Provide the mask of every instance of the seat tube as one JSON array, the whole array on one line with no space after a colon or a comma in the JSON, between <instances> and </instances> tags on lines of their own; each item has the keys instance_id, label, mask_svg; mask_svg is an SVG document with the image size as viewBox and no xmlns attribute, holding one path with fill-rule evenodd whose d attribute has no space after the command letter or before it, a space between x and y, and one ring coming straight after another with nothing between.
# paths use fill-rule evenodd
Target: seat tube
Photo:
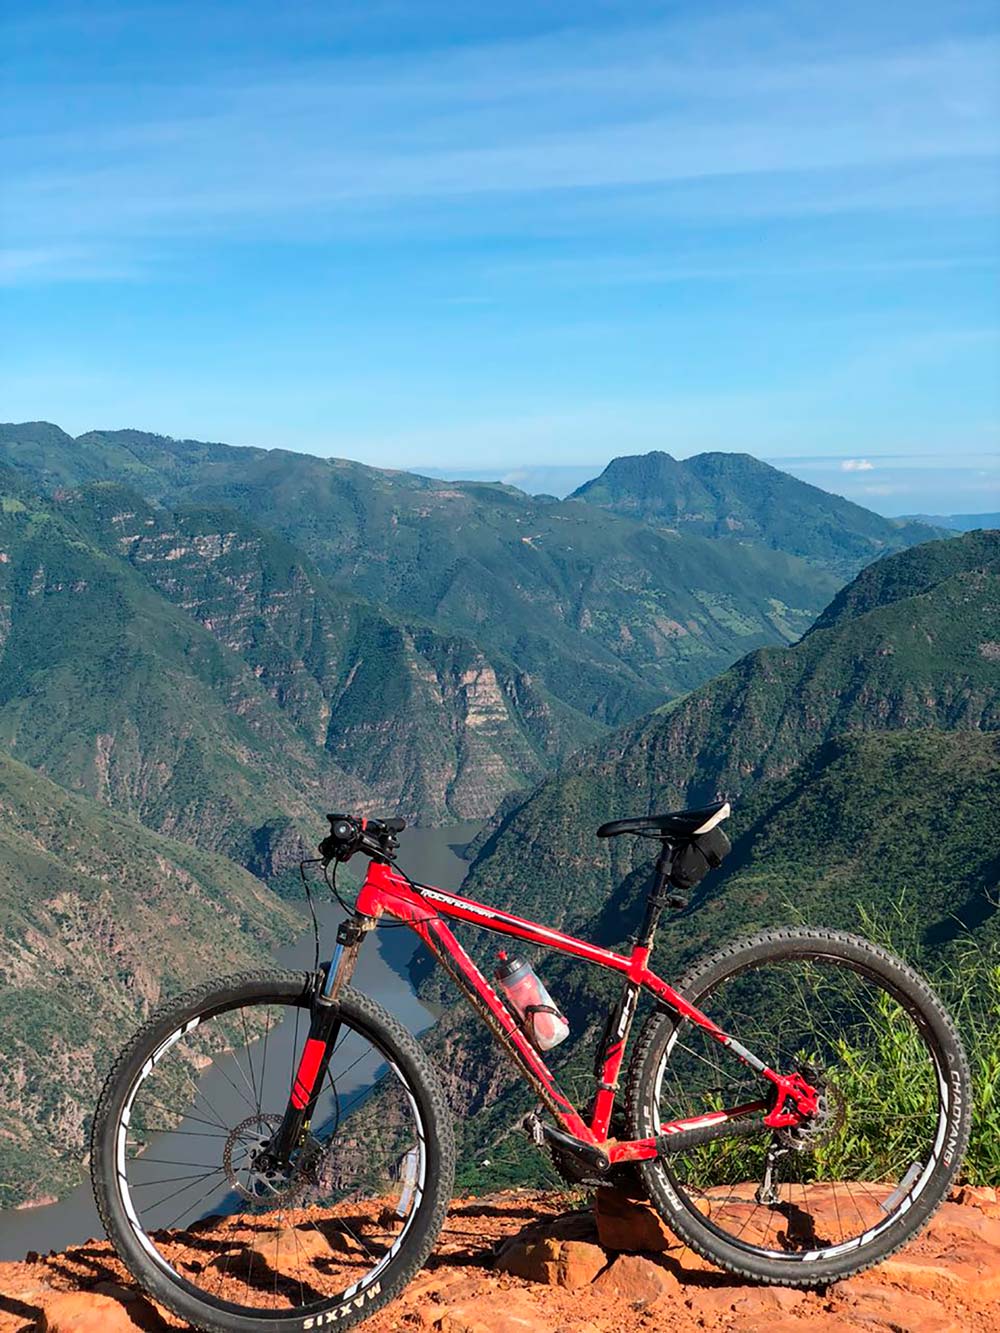
<instances>
[{"instance_id":1,"label":"seat tube","mask_svg":"<svg viewBox=\"0 0 1000 1333\"><path fill-rule=\"evenodd\" d=\"M619 1076L625 1048L628 1040L637 1006L640 988L637 982L630 978L624 984L617 1003L609 1013L595 1059L594 1072L597 1082L589 1116L591 1129L599 1143L607 1137L619 1083ZM638 955L644 961L649 951L638 947L633 953L633 959Z\"/></svg>"}]
</instances>

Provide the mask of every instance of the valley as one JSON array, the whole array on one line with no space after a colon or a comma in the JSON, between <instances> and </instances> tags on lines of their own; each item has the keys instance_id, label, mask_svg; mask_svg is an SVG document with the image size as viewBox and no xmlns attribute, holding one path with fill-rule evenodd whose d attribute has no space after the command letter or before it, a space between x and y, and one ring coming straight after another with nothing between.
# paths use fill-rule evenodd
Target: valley
<instances>
[{"instance_id":1,"label":"valley","mask_svg":"<svg viewBox=\"0 0 1000 1333\"><path fill-rule=\"evenodd\" d=\"M0 426L0 756L5 784L2 920L8 955L0 1002L9 1017L0 1045L9 1072L5 1205L63 1194L78 1178L89 1107L116 1034L226 953L227 963L269 957L302 928L297 862L313 848L330 809L405 816L429 849L459 820L477 822L465 887L472 895L615 945L632 930L648 866L643 847L595 843L592 830L607 818L700 803L720 793L737 799L733 856L686 913L664 926L658 956L668 974L721 937L789 916L858 928L861 904L895 930L903 916L920 921L906 947L934 969L957 965L968 937L992 941L995 863L983 852L997 764L1000 537L883 519L743 455L621 458L563 503L498 484L443 481L344 461L114 430L72 437L45 422ZM548 1180L552 1172L508 1129L527 1107L485 1036L453 1004L447 983L416 965L421 999L441 1015L425 1038L441 1065L458 1122L463 1187ZM602 980L555 963L546 973L571 1019L575 1039L555 1057L571 1089L587 1081L581 1043L593 1040L606 997ZM944 829L932 803L937 790L954 792L963 819ZM399 957L383 980L404 1007L414 1002ZM82 974L83 1009L66 1006L60 977ZM54 1048L66 1075L55 1094L43 1074ZM156 925L192 928L158 950ZM465 941L488 970L492 952L485 937Z\"/></svg>"},{"instance_id":2,"label":"valley","mask_svg":"<svg viewBox=\"0 0 1000 1333\"><path fill-rule=\"evenodd\" d=\"M997 1014L994 962L997 945L995 815L1000 757L1000 668L992 645L1000 639L1000 533L976 533L888 558L860 574L797 646L758 651L681 702L573 757L566 769L486 827L464 887L470 895L583 935L606 946L622 945L638 924L653 859L647 843L625 837L599 843L593 832L604 819L693 806L721 794L734 798L733 853L695 895L688 909L663 921L654 957L661 974L678 977L694 958L736 936L788 922L829 925L879 937L935 978L966 1022L969 1044L983 1053L979 1077L987 1090L995 1076L986 1039ZM486 1181L480 1164L497 1142L504 1143L502 1179L510 1184L551 1179L508 1127L529 1109L529 1099L487 1037L449 1013L431 1038L451 1068L456 1046L470 1065L479 1064L481 1085L454 1088L462 1109L464 1184L476 1188ZM573 1037L555 1053L560 1079L571 1093L585 1099L592 1087L591 1052L618 985L610 975L560 958L537 958L546 980L570 1020ZM986 1111L977 1138L984 1175L996 1169L991 1122ZM435 978L426 979L427 994L439 995Z\"/></svg>"},{"instance_id":3,"label":"valley","mask_svg":"<svg viewBox=\"0 0 1000 1333\"><path fill-rule=\"evenodd\" d=\"M0 1260L20 1259L26 1251L69 1247L101 1233L101 1224L94 1205L90 1182L86 1181L69 1190L61 1200L40 1206L0 1209ZM377 932L361 956L354 983L417 1033L427 1028L435 1020L436 1010L427 1008L416 995L409 977L410 962L421 944L410 931L388 929ZM412 875L456 891L467 867L459 852L476 835L479 825L467 823L431 829L416 829L407 831L403 863ZM285 935L292 941L244 958L229 953L199 959L199 971L188 976L188 982L236 970L243 961L273 962L277 967L312 970L315 946L307 912L303 908L285 914ZM314 889L323 959L329 955L343 911L330 899L320 879ZM86 1114L97 1095L96 1069L82 1080L76 1095L88 1098L77 1115ZM61 1177L55 1177L53 1192L63 1192L75 1173L67 1163ZM98 998L85 988L72 1001L98 1006ZM287 1095L287 1086L274 1087L275 1109ZM124 1005L115 1014L120 1023L132 1022ZM70 1145L75 1156L81 1155L83 1145L76 1141ZM64 1022L66 1012L59 1010L52 1017ZM219 1092L214 1093L214 1105L223 1106ZM24 1153L27 1157L32 1140L26 1137ZM24 1126L25 1134L33 1128L30 1123ZM96 1063L105 1056L103 1047Z\"/></svg>"}]
</instances>

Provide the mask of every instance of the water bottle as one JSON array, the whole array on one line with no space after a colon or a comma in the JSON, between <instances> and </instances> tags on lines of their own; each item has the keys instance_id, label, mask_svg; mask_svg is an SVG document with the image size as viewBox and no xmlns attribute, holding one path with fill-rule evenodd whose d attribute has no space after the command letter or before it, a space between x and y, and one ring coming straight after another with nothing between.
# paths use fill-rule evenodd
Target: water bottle
<instances>
[{"instance_id":1,"label":"water bottle","mask_svg":"<svg viewBox=\"0 0 1000 1333\"><path fill-rule=\"evenodd\" d=\"M526 1033L540 1051L547 1051L564 1041L570 1032L567 1022L555 1006L546 988L530 965L517 958L510 959L502 950L498 955L498 963L494 976L510 1008L520 1017Z\"/></svg>"}]
</instances>

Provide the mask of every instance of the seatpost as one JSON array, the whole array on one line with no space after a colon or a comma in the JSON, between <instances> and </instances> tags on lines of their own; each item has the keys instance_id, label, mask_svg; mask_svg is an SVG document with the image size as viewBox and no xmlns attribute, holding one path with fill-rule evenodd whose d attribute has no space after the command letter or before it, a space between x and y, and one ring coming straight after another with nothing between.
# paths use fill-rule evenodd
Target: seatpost
<instances>
[{"instance_id":1,"label":"seatpost","mask_svg":"<svg viewBox=\"0 0 1000 1333\"><path fill-rule=\"evenodd\" d=\"M639 935L638 942L642 947L651 947L656 926L661 913L666 906L679 906L679 901L675 895L669 891L669 877L672 869L673 847L671 843L663 841L655 866L654 881L648 897L645 916Z\"/></svg>"}]
</instances>

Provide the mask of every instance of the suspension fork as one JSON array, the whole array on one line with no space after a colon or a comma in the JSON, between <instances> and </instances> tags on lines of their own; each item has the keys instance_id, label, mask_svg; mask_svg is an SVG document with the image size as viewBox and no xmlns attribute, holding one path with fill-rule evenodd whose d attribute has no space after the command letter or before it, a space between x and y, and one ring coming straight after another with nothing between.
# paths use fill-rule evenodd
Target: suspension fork
<instances>
[{"instance_id":1,"label":"suspension fork","mask_svg":"<svg viewBox=\"0 0 1000 1333\"><path fill-rule=\"evenodd\" d=\"M339 995L352 976L365 935L375 924L374 919L358 915L340 924L334 956L324 970L322 982L314 996L309 1033L302 1051L281 1125L273 1137L266 1154L273 1165L285 1167L307 1134L341 1029Z\"/></svg>"}]
</instances>

